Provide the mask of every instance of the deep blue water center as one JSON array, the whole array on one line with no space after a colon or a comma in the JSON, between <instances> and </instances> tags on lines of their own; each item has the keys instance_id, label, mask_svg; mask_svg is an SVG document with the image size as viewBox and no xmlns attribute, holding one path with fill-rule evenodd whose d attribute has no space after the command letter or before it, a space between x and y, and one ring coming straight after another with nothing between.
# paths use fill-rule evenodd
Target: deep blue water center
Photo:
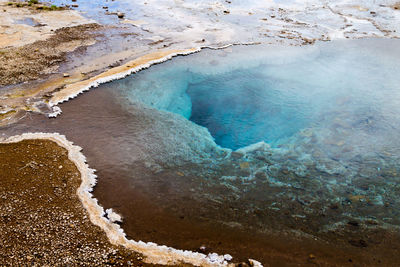
<instances>
[{"instance_id":1,"label":"deep blue water center","mask_svg":"<svg viewBox=\"0 0 400 267\"><path fill-rule=\"evenodd\" d=\"M218 145L226 148L237 149L262 141L272 144L292 135L308 124L307 104L302 101L292 101L294 96L282 90L275 84L264 76L258 68L240 69L210 77L197 83L189 83L186 93L190 96L192 107L190 120L208 129Z\"/></svg>"},{"instance_id":2,"label":"deep blue water center","mask_svg":"<svg viewBox=\"0 0 400 267\"><path fill-rule=\"evenodd\" d=\"M264 46L244 47L240 46L222 50L204 50L199 53L183 57L178 57L115 83L114 86L133 103L176 114L208 129L217 145L234 150L263 141L274 147L302 142L321 143L323 147L318 148L331 153L331 147L325 147L326 144L352 144L352 150L355 154L358 148L371 152L379 142L380 147L399 139L397 129L400 124L398 113L399 107L400 63L392 58L399 56L398 42L383 40L360 40L358 41L339 41L304 47ZM313 135L312 140L294 140L299 134L308 137ZM346 128L342 131L338 130L338 126Z\"/></svg>"}]
</instances>

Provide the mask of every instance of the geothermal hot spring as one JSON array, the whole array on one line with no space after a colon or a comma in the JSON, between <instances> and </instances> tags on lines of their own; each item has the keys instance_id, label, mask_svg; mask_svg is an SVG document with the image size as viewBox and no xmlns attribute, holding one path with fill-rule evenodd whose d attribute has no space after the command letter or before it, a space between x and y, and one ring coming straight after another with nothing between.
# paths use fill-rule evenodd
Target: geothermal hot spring
<instances>
[{"instance_id":1,"label":"geothermal hot spring","mask_svg":"<svg viewBox=\"0 0 400 267\"><path fill-rule=\"evenodd\" d=\"M178 57L123 79L102 85L62 105L63 115L50 120L41 115L28 116L18 124L1 131L9 135L30 131L60 132L82 147L90 166L97 169L98 181L94 194L105 208L113 208L124 216L123 226L129 238L159 243L179 248L197 250L203 245L211 251L231 254L238 259L253 258L264 261L271 237L264 237L270 233L293 232L329 240L333 233L346 233L344 240L351 248L370 247L371 241L362 235L371 229L396 229L400 224L400 42L396 40L358 40L354 41L336 41L302 47L266 46L237 46L220 50L206 50L184 57ZM362 230L348 232L349 221L352 227L362 225Z\"/></svg>"}]
</instances>

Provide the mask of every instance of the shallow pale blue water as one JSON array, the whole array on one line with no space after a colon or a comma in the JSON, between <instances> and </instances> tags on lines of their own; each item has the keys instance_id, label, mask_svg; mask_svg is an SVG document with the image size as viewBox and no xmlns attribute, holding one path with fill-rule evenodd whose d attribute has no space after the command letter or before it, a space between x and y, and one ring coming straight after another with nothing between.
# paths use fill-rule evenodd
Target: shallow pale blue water
<instances>
[{"instance_id":1,"label":"shallow pale blue water","mask_svg":"<svg viewBox=\"0 0 400 267\"><path fill-rule=\"evenodd\" d=\"M63 113L58 118L50 120L39 115L27 116L17 124L1 130L1 134L12 135L27 132L58 132L83 147L90 166L96 169L99 179L95 195L106 208L114 208L124 216L124 229L134 238L175 246L173 237L164 237L154 230L166 224L164 219L155 220L153 215L149 216L150 223L138 215L138 211L153 212L134 197L138 192L148 197L148 201L172 216L188 218L226 227L229 236L240 228L255 237L264 232L283 229L319 236L324 240L348 238L363 239L370 248L375 248L375 241L367 238L363 231L400 226L400 45L400 40L376 40L337 41L302 47L262 46L241 46L220 50L207 50L184 57L178 57L123 79L104 84L61 106ZM238 242L245 254L258 250L261 260L264 254L253 242ZM187 249L187 242L195 231L188 231L180 247ZM358 223L360 232L353 231L354 221ZM221 241L218 236L210 238L217 242ZM178 224L169 227L180 229Z\"/></svg>"},{"instance_id":2,"label":"shallow pale blue water","mask_svg":"<svg viewBox=\"0 0 400 267\"><path fill-rule=\"evenodd\" d=\"M369 45L362 49L362 42L351 42L341 46L322 44L316 47L304 48L239 47L225 51L204 51L200 54L176 59L118 82L130 101L143 103L154 108L179 114L199 125L206 127L221 147L236 149L263 141L274 147L287 143L289 138L307 128L318 129L321 135L328 134L334 139L340 137L334 134L334 121L340 120L342 124L347 124L346 134L341 137L345 141L361 148L373 146L378 140L390 144L388 137L395 138L399 127L399 106L400 64L380 51L374 50L374 45ZM390 44L386 46L398 57L398 50L395 45Z\"/></svg>"},{"instance_id":3,"label":"shallow pale blue water","mask_svg":"<svg viewBox=\"0 0 400 267\"><path fill-rule=\"evenodd\" d=\"M106 84L103 88L117 97L121 107L140 120L134 123L141 133L124 136L124 141L134 143L146 156L146 166L157 177L159 172L178 169L186 175L197 177L198 187L191 188L190 195L197 199L206 199L223 203L238 200L245 205L244 215L255 209L265 210L266 214L287 212L305 219L306 224L315 222L315 229L338 227L350 218L361 220L375 219L388 224L400 225L400 164L400 40L375 40L336 41L303 47L265 46L241 46L220 50L204 50L197 54L176 58L121 80ZM337 205L341 208L340 212L329 214L321 223L320 211ZM272 218L268 217L249 224L267 226Z\"/></svg>"}]
</instances>

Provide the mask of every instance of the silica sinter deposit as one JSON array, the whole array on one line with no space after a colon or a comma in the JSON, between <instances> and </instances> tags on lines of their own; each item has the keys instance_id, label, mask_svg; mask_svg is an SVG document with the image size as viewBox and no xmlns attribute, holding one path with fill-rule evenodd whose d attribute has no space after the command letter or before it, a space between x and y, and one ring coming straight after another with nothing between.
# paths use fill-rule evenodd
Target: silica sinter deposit
<instances>
[{"instance_id":1,"label":"silica sinter deposit","mask_svg":"<svg viewBox=\"0 0 400 267\"><path fill-rule=\"evenodd\" d=\"M95 196L105 208L112 208L124 216L123 226L129 238L154 242L178 248L232 254L237 261L252 258L264 262L303 262L311 253L336 263L395 263L400 238L396 232L400 224L400 90L400 41L370 39L366 40L338 41L303 47L271 46L240 46L219 50L205 50L192 55L176 58L120 80L102 85L60 106L64 112L58 118L48 119L41 115L28 116L17 124L1 129L1 134L12 135L28 131L59 132L83 148L89 164L99 175Z\"/></svg>"}]
</instances>

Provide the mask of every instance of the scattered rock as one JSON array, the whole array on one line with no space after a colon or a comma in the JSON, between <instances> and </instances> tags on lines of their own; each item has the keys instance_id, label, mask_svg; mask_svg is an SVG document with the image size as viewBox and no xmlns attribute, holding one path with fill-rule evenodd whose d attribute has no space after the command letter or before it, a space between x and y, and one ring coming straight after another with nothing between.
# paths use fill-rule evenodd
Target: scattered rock
<instances>
[{"instance_id":1,"label":"scattered rock","mask_svg":"<svg viewBox=\"0 0 400 267\"><path fill-rule=\"evenodd\" d=\"M250 266L255 267L262 267L263 265L259 262L255 260L251 259L248 260L250 264Z\"/></svg>"},{"instance_id":2,"label":"scattered rock","mask_svg":"<svg viewBox=\"0 0 400 267\"><path fill-rule=\"evenodd\" d=\"M231 152L231 157L234 159L239 159L243 157L245 155L243 153L237 152L233 151L235 152Z\"/></svg>"},{"instance_id":3,"label":"scattered rock","mask_svg":"<svg viewBox=\"0 0 400 267\"><path fill-rule=\"evenodd\" d=\"M66 59L66 52L62 49L74 49L74 47L69 47L68 44L73 43L80 43L82 44L91 42L91 39L94 43L93 35L94 37L93 30L100 28L99 24L88 24L59 29L54 31L54 35L45 40L39 41L20 47L4 49L0 55L0 64L1 68L0 75L0 86L13 84L38 79L41 75L52 72L57 68L58 64Z\"/></svg>"},{"instance_id":4,"label":"scattered rock","mask_svg":"<svg viewBox=\"0 0 400 267\"><path fill-rule=\"evenodd\" d=\"M250 166L249 162L241 162L240 164L240 168L243 169L248 169Z\"/></svg>"},{"instance_id":5,"label":"scattered rock","mask_svg":"<svg viewBox=\"0 0 400 267\"><path fill-rule=\"evenodd\" d=\"M328 207L333 210L335 210L339 209L339 204L335 203L332 204Z\"/></svg>"},{"instance_id":6,"label":"scattered rock","mask_svg":"<svg viewBox=\"0 0 400 267\"><path fill-rule=\"evenodd\" d=\"M350 221L346 224L357 227L359 226L359 223L357 221L353 220Z\"/></svg>"},{"instance_id":7,"label":"scattered rock","mask_svg":"<svg viewBox=\"0 0 400 267\"><path fill-rule=\"evenodd\" d=\"M348 241L352 246L363 248L367 247L368 245L366 241L362 239L356 240L352 239Z\"/></svg>"},{"instance_id":8,"label":"scattered rock","mask_svg":"<svg viewBox=\"0 0 400 267\"><path fill-rule=\"evenodd\" d=\"M133 266L147 266L142 262L143 256L119 246L115 246L110 243L105 233L91 223L83 206L76 192L81 182L78 169L68 158L68 153L52 141L36 140L27 140L13 144L0 144L0 199L0 227L1 247L0 266L105 266L112 261L117 266L127 266L129 260ZM59 168L59 161L63 161L63 168ZM27 166L19 171L9 171L16 169ZM31 166L43 166L43 168L31 168ZM54 190L58 190L55 197ZM1 156L7 153L7 157ZM68 186L64 186L67 180ZM111 261L109 255L113 255ZM48 201L53 202L50 206Z\"/></svg>"},{"instance_id":9,"label":"scattered rock","mask_svg":"<svg viewBox=\"0 0 400 267\"><path fill-rule=\"evenodd\" d=\"M370 225L378 225L378 222L377 221L372 219L369 219L364 222Z\"/></svg>"},{"instance_id":10,"label":"scattered rock","mask_svg":"<svg viewBox=\"0 0 400 267\"><path fill-rule=\"evenodd\" d=\"M267 177L266 173L262 171L260 171L256 173L255 176L257 179L261 180L265 180Z\"/></svg>"},{"instance_id":11,"label":"scattered rock","mask_svg":"<svg viewBox=\"0 0 400 267\"><path fill-rule=\"evenodd\" d=\"M231 261L233 258L231 255L227 254L226 255L225 253L224 258L226 261Z\"/></svg>"}]
</instances>

